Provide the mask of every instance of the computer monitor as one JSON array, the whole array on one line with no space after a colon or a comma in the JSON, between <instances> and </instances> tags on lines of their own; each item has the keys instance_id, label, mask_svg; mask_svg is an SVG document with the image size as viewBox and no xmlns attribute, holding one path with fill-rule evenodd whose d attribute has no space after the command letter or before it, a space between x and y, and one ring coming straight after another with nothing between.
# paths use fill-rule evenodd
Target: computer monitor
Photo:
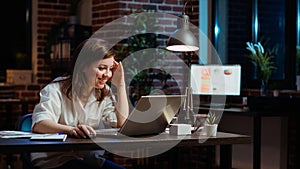
<instances>
[{"instance_id":1,"label":"computer monitor","mask_svg":"<svg viewBox=\"0 0 300 169\"><path fill-rule=\"evenodd\" d=\"M192 89L192 93L198 95L214 95L235 96L240 95L241 75L241 66L239 65L206 65L192 64L191 67L190 81L190 85Z\"/></svg>"}]
</instances>

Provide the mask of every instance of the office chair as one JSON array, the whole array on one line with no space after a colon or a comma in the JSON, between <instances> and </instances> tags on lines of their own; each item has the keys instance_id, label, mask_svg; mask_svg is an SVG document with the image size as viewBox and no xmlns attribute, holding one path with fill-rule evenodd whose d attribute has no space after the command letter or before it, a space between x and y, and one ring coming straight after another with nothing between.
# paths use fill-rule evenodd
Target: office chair
<instances>
[{"instance_id":1,"label":"office chair","mask_svg":"<svg viewBox=\"0 0 300 169\"><path fill-rule=\"evenodd\" d=\"M23 115L20 119L18 123L17 130L21 131L30 132L31 132L32 119L30 118L32 118L32 114L27 114Z\"/></svg>"},{"instance_id":2,"label":"office chair","mask_svg":"<svg viewBox=\"0 0 300 169\"><path fill-rule=\"evenodd\" d=\"M17 130L21 131L30 132L31 132L32 118L32 114L26 114L22 116L19 120L17 126ZM21 157L23 164L23 169L34 169L34 167L32 163L31 164L30 156L30 152L23 152L21 153Z\"/></svg>"}]
</instances>

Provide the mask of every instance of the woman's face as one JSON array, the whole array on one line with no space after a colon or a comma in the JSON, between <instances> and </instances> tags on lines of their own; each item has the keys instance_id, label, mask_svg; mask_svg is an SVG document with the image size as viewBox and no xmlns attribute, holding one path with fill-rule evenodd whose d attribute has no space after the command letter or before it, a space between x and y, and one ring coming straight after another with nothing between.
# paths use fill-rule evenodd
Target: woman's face
<instances>
[{"instance_id":1,"label":"woman's face","mask_svg":"<svg viewBox=\"0 0 300 169\"><path fill-rule=\"evenodd\" d=\"M97 88L102 89L105 85L108 80L111 79L113 72L114 62L114 58L113 57L109 58L100 60L97 68L96 75L95 84L95 88Z\"/></svg>"},{"instance_id":2,"label":"woman's face","mask_svg":"<svg viewBox=\"0 0 300 169\"><path fill-rule=\"evenodd\" d=\"M88 69L88 71L84 71L85 73L85 75L90 83L94 83L95 86L93 87L100 89L102 89L105 85L108 80L111 79L112 75L113 72L112 72L114 65L114 58L112 57L110 58L102 59L99 61L93 63Z\"/></svg>"}]
</instances>

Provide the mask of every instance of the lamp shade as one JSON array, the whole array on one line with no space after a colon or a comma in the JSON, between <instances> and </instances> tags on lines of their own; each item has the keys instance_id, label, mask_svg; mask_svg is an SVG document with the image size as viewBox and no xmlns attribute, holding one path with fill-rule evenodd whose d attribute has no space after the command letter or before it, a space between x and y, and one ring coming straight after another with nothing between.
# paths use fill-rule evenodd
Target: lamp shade
<instances>
[{"instance_id":1,"label":"lamp shade","mask_svg":"<svg viewBox=\"0 0 300 169\"><path fill-rule=\"evenodd\" d=\"M199 50L198 43L197 39L195 37L189 28L189 17L186 15L184 14L178 18L177 23L177 29L172 33L167 42L167 49L172 51L185 52L195 51Z\"/></svg>"}]
</instances>

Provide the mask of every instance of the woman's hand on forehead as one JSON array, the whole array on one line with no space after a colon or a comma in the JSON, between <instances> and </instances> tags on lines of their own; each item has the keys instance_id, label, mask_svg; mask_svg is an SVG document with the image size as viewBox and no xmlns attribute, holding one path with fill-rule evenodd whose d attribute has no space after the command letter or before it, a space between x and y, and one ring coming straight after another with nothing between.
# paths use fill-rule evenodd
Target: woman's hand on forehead
<instances>
[{"instance_id":1,"label":"woman's hand on forehead","mask_svg":"<svg viewBox=\"0 0 300 169\"><path fill-rule=\"evenodd\" d=\"M124 85L125 84L124 79L124 74L123 67L121 62L114 61L113 75L112 79L112 83L116 86Z\"/></svg>"}]
</instances>

